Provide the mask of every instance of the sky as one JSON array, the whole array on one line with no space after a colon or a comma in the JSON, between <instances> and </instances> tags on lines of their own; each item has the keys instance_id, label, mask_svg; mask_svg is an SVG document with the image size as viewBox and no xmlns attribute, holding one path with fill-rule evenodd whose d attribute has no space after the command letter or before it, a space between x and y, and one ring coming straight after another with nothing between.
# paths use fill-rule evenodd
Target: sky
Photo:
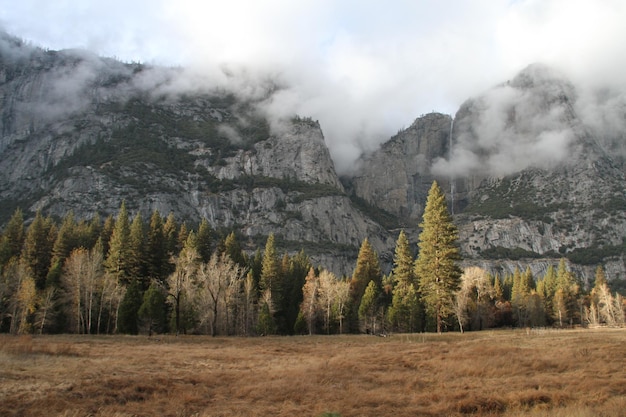
<instances>
[{"instance_id":1,"label":"sky","mask_svg":"<svg viewBox=\"0 0 626 417\"><path fill-rule=\"evenodd\" d=\"M216 84L225 83L225 70L247 80L239 86L244 89L268 79L276 80L283 87L266 106L272 114L297 113L320 121L328 145L339 171L347 169L360 152L374 149L399 130L407 127L419 116L433 111L454 114L465 100L511 78L529 64L539 62L555 67L583 88L610 87L626 89L626 1L619 0L347 0L41 0L0 0L0 28L37 46L53 49L80 48L125 61L187 68Z\"/></svg>"}]
</instances>

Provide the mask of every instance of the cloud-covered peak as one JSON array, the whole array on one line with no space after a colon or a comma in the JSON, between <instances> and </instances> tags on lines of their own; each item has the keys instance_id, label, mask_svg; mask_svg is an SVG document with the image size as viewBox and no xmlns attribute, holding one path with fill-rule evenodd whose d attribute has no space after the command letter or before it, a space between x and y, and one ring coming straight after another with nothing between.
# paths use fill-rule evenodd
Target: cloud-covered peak
<instances>
[{"instance_id":1,"label":"cloud-covered peak","mask_svg":"<svg viewBox=\"0 0 626 417\"><path fill-rule=\"evenodd\" d=\"M457 113L454 124L453 145L448 158L436 161L432 167L436 175L457 176L473 175L498 177L514 173L530 167L547 169L559 164L571 156L572 146L576 138L587 134L579 128L580 123L574 110L576 92L572 84L556 71L546 65L534 64L524 69L510 81L500 84L481 95L465 102Z\"/></svg>"}]
</instances>

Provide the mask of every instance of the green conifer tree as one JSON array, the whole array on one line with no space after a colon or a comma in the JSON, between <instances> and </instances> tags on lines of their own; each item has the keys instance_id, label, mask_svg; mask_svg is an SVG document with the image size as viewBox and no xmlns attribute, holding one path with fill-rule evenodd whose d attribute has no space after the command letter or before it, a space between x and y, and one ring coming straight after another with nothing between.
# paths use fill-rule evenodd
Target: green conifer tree
<instances>
[{"instance_id":1,"label":"green conifer tree","mask_svg":"<svg viewBox=\"0 0 626 417\"><path fill-rule=\"evenodd\" d=\"M567 324L572 324L577 314L578 310L577 300L579 291L579 287L574 276L567 268L565 258L562 258L559 263L556 280L556 291L553 300L553 313L554 317L558 322L561 327Z\"/></svg>"},{"instance_id":2,"label":"green conifer tree","mask_svg":"<svg viewBox=\"0 0 626 417\"><path fill-rule=\"evenodd\" d=\"M197 242L197 251L203 263L208 263L210 259L212 254L211 241L211 228L207 220L203 218L199 226L196 234Z\"/></svg>"},{"instance_id":3,"label":"green conifer tree","mask_svg":"<svg viewBox=\"0 0 626 417\"><path fill-rule=\"evenodd\" d=\"M132 279L120 304L118 318L118 329L120 333L136 335L139 330L138 324L139 310L142 304L143 300L140 289L140 284L136 279Z\"/></svg>"},{"instance_id":4,"label":"green conifer tree","mask_svg":"<svg viewBox=\"0 0 626 417\"><path fill-rule=\"evenodd\" d=\"M142 291L146 291L150 284L148 279L146 279L146 268L147 264L146 259L146 251L145 247L146 241L143 218L139 211L135 216L130 226L129 241L129 271L132 277L138 279Z\"/></svg>"},{"instance_id":5,"label":"green conifer tree","mask_svg":"<svg viewBox=\"0 0 626 417\"><path fill-rule=\"evenodd\" d=\"M303 288L306 276L311 268L311 263L309 258L303 250L291 257L287 256L284 257L286 264L281 267L283 277L282 296L282 304L280 308L283 317L284 327L279 330L283 333L293 333L299 310L299 306L302 302L303 298Z\"/></svg>"},{"instance_id":6,"label":"green conifer tree","mask_svg":"<svg viewBox=\"0 0 626 417\"><path fill-rule=\"evenodd\" d=\"M459 250L457 246L458 233L447 208L444 194L435 180L429 192L423 216L422 229L419 238L419 252L415 267L416 274L419 284L419 290L427 312L435 320L437 333L442 332L446 323L447 318L454 313L454 295L459 288L462 271L457 263L460 259Z\"/></svg>"},{"instance_id":7,"label":"green conifer tree","mask_svg":"<svg viewBox=\"0 0 626 417\"><path fill-rule=\"evenodd\" d=\"M178 226L173 213L170 212L164 224L163 228L163 232L165 243L166 257L170 258L173 256L177 256L182 248L178 248L177 243L178 230Z\"/></svg>"},{"instance_id":8,"label":"green conifer tree","mask_svg":"<svg viewBox=\"0 0 626 417\"><path fill-rule=\"evenodd\" d=\"M224 250L227 255L236 263L241 266L245 266L246 260L242 249L234 232L231 232L226 238L224 242Z\"/></svg>"},{"instance_id":9,"label":"green conifer tree","mask_svg":"<svg viewBox=\"0 0 626 417\"><path fill-rule=\"evenodd\" d=\"M12 257L19 257L20 253L21 253L24 240L24 220L22 210L17 208L7 224L3 233L0 239L0 272Z\"/></svg>"},{"instance_id":10,"label":"green conifer tree","mask_svg":"<svg viewBox=\"0 0 626 417\"><path fill-rule=\"evenodd\" d=\"M166 248L163 230L163 220L158 210L154 210L151 216L147 235L146 250L146 270L147 276L160 282L163 283L170 272L169 261L166 254Z\"/></svg>"},{"instance_id":11,"label":"green conifer tree","mask_svg":"<svg viewBox=\"0 0 626 417\"><path fill-rule=\"evenodd\" d=\"M37 211L35 218L28 228L26 234L23 246L22 257L29 269L35 282L36 288L40 290L45 288L47 275L51 264L53 242L56 238L52 221L50 218L44 219L40 211Z\"/></svg>"},{"instance_id":12,"label":"green conifer tree","mask_svg":"<svg viewBox=\"0 0 626 417\"><path fill-rule=\"evenodd\" d=\"M148 327L148 333L150 337L154 331L158 333L163 331L166 322L165 305L165 297L160 286L153 282L144 294L142 303L139 309L138 314L141 319L143 319Z\"/></svg>"},{"instance_id":13,"label":"green conifer tree","mask_svg":"<svg viewBox=\"0 0 626 417\"><path fill-rule=\"evenodd\" d=\"M391 276L393 286L391 307L388 314L389 321L396 330L403 332L412 332L422 329L421 316L421 311L418 294L416 290L417 283L415 278L414 269L414 260L409 246L409 242L404 231L401 231L397 239L394 258L394 265Z\"/></svg>"},{"instance_id":14,"label":"green conifer tree","mask_svg":"<svg viewBox=\"0 0 626 417\"><path fill-rule=\"evenodd\" d=\"M117 278L118 282L124 284L128 284L132 275L131 267L130 236L130 226L128 214L124 200L121 204L109 242L109 249L105 265L108 272Z\"/></svg>"},{"instance_id":15,"label":"green conifer tree","mask_svg":"<svg viewBox=\"0 0 626 417\"><path fill-rule=\"evenodd\" d=\"M378 309L378 300L380 291L377 284L374 280L370 280L365 290L358 309L358 316L362 323L362 326L367 334L375 334L377 331L376 321Z\"/></svg>"},{"instance_id":16,"label":"green conifer tree","mask_svg":"<svg viewBox=\"0 0 626 417\"><path fill-rule=\"evenodd\" d=\"M108 255L110 248L110 240L112 236L115 225L115 220L113 216L109 215L105 220L100 231L100 237L103 247L103 254Z\"/></svg>"},{"instance_id":17,"label":"green conifer tree","mask_svg":"<svg viewBox=\"0 0 626 417\"><path fill-rule=\"evenodd\" d=\"M598 265L595 272L595 276L594 287L598 288L603 285L607 283L606 276L603 269L602 265Z\"/></svg>"},{"instance_id":18,"label":"green conifer tree","mask_svg":"<svg viewBox=\"0 0 626 417\"><path fill-rule=\"evenodd\" d=\"M382 283L382 275L377 253L370 244L366 237L361 244L355 267L350 283L350 308L348 314L348 320L350 331L356 332L359 331L358 318L358 310L361 303L361 300L370 281L374 281L378 289Z\"/></svg>"},{"instance_id":19,"label":"green conifer tree","mask_svg":"<svg viewBox=\"0 0 626 417\"><path fill-rule=\"evenodd\" d=\"M493 277L494 299L497 301L502 301L503 299L504 294L503 285L498 274L497 274Z\"/></svg>"},{"instance_id":20,"label":"green conifer tree","mask_svg":"<svg viewBox=\"0 0 626 417\"><path fill-rule=\"evenodd\" d=\"M281 267L276 248L274 235L273 233L268 236L265 247L262 264L259 286L260 292L270 291L272 298L272 302L275 307L280 305L280 296L282 288L280 280L281 276Z\"/></svg>"}]
</instances>

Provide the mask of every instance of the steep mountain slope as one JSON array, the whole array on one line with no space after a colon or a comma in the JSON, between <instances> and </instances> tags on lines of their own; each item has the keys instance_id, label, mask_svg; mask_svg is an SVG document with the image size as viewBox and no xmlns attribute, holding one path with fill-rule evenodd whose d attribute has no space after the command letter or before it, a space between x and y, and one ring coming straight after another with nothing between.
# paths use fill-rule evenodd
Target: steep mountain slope
<instances>
[{"instance_id":1,"label":"steep mountain slope","mask_svg":"<svg viewBox=\"0 0 626 417\"><path fill-rule=\"evenodd\" d=\"M541 65L531 65L513 79L463 104L456 115L452 127L448 117L434 114L421 117L411 127L392 138L376 152L363 158L359 171L352 180L357 195L400 216L405 224L413 224L421 215L425 192L414 184L437 179L448 192L448 198L460 229L460 241L465 259L484 260L510 260L501 269L512 269L520 258L530 259L568 257L577 264L590 265L605 261L614 276L625 277L623 238L626 234L626 184L618 154L612 151L616 143L591 132L576 112L577 91L562 76ZM435 122L439 128L419 131L416 127ZM452 134L449 143L446 137L451 128Z\"/></svg>"},{"instance_id":2,"label":"steep mountain slope","mask_svg":"<svg viewBox=\"0 0 626 417\"><path fill-rule=\"evenodd\" d=\"M3 222L18 205L31 213L38 209L48 214L62 216L71 208L79 218L116 213L123 199L131 212L142 212L145 219L155 208L164 214L174 212L179 219L194 223L205 217L215 229L235 229L249 239L250 248L259 245L269 233L275 232L285 249L298 250L303 246L318 261L339 272L345 272L365 236L383 253L393 242L388 232L353 206L337 176L318 122L297 117L271 129L267 120L256 112L254 104L226 92L196 90L172 91L177 70L123 64L75 51L44 51L26 46L6 35L1 40L0 87L2 110L0 149L0 196Z\"/></svg>"},{"instance_id":3,"label":"steep mountain slope","mask_svg":"<svg viewBox=\"0 0 626 417\"><path fill-rule=\"evenodd\" d=\"M116 213L123 199L132 213L141 212L146 219L154 209L194 223L205 217L216 230L238 230L248 248L259 247L269 233L275 233L283 249L298 250L303 246L316 262L340 273L350 273L360 243L366 236L386 262L391 258L398 227L404 228L415 243L428 190L435 179L443 186L459 227L463 254L468 262L498 270L512 270L521 258L538 272L563 255L582 266L578 273L590 278L594 264L604 262L610 277L625 278L626 191L623 131L606 130L579 114L579 93L564 77L543 66L533 64L511 80L465 102L454 116L433 113L421 116L371 154L363 155L355 172L338 179L318 122L300 116L277 123L258 111L258 103L272 94L250 98L181 81L183 70L151 67L100 58L82 51L43 51L4 34L0 36L0 225L6 221L17 206L26 210L29 217L39 208L45 213L62 217L71 208L79 219Z\"/></svg>"},{"instance_id":4,"label":"steep mountain slope","mask_svg":"<svg viewBox=\"0 0 626 417\"><path fill-rule=\"evenodd\" d=\"M404 226L415 226L420 222L428 191L434 178L431 171L433 161L446 155L449 148L451 117L436 112L416 119L413 124L393 137L374 153L363 156L359 162L359 168L355 174L346 180L353 193L370 203L374 204L400 218Z\"/></svg>"}]
</instances>

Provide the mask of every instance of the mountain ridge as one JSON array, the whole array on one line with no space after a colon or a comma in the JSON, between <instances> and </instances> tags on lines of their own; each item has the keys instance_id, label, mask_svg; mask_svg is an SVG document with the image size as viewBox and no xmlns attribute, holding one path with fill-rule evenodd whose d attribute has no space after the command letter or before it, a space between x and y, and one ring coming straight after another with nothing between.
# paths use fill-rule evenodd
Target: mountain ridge
<instances>
[{"instance_id":1,"label":"mountain ridge","mask_svg":"<svg viewBox=\"0 0 626 417\"><path fill-rule=\"evenodd\" d=\"M71 208L79 218L116 213L121 201L126 200L130 210L148 216L151 211L174 212L183 220L207 219L214 229L236 229L252 243L275 231L292 251L303 245L313 249L313 258L336 272L348 274L361 241L367 237L385 261L390 262L398 228L404 228L415 243L428 188L436 179L445 191L460 231L460 244L467 263L479 263L496 271L511 270L522 258L538 265L537 259L555 259L562 256L578 259L586 279L592 276L588 264L603 262L614 277L626 277L622 239L626 234L626 188L622 161L611 151L614 139L600 137L578 116L576 88L548 67L534 64L521 71L515 78L463 103L454 117L439 113L426 114L357 161L355 172L338 177L319 122L298 115L277 124L255 108L255 102L224 91L201 89L176 92L172 85L178 70L123 63L76 51L44 51L4 35L0 37L0 98L2 105L0 149L0 223L4 223L18 205L32 214L37 210L60 217ZM593 262L579 256L585 249L592 253Z\"/></svg>"}]
</instances>

